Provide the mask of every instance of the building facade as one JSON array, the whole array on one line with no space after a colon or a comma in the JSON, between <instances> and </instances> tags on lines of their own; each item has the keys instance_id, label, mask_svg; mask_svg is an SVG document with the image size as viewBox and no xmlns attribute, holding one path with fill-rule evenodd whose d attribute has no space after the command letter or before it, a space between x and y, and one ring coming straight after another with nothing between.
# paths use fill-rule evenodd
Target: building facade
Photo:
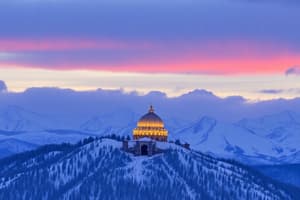
<instances>
[{"instance_id":1,"label":"building facade","mask_svg":"<svg viewBox=\"0 0 300 200\"><path fill-rule=\"evenodd\" d=\"M139 140L129 141L123 141L123 146L122 148L124 151L132 153L137 156L151 156L158 153L162 153L164 151L161 149L157 148L156 143L156 141L149 138L140 138Z\"/></svg>"}]
</instances>

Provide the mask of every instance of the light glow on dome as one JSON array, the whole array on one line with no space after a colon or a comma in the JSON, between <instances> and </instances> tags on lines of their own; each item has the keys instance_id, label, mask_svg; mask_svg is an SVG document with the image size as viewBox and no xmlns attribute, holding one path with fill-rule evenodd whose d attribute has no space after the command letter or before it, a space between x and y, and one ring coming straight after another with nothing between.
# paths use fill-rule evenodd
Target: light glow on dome
<instances>
[{"instance_id":1,"label":"light glow on dome","mask_svg":"<svg viewBox=\"0 0 300 200\"><path fill-rule=\"evenodd\" d=\"M137 124L137 129L136 127L133 131L133 138L136 139L142 138L144 137L148 137L155 140L163 141L167 141L168 133L168 131L164 128L164 124L161 118L157 115L154 112L153 106L151 105L148 113L141 117Z\"/></svg>"}]
</instances>

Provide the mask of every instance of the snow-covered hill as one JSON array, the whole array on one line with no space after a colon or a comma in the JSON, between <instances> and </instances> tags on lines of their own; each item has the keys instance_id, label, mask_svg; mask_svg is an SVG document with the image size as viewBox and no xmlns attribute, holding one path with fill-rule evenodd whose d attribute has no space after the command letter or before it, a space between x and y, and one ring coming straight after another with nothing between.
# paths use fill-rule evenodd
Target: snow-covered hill
<instances>
[{"instance_id":1,"label":"snow-covered hill","mask_svg":"<svg viewBox=\"0 0 300 200\"><path fill-rule=\"evenodd\" d=\"M68 145L52 145L43 147L38 150L14 156L0 161L0 199L104 199L125 199L150 199L204 199L208 200L213 199L245 199L286 200L299 198L299 190L276 183L249 169L237 163L221 160L193 151L187 150L173 144L158 144L165 148L166 152L150 157L141 156L137 157L120 150L121 143L117 141L108 139L99 139L97 140L87 140L80 144L72 146Z\"/></svg>"}]
</instances>

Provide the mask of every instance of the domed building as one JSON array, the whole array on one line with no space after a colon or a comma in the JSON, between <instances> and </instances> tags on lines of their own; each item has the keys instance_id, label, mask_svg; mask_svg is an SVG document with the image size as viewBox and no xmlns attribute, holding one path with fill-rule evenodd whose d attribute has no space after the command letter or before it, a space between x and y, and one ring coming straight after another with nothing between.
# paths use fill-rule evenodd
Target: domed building
<instances>
[{"instance_id":1,"label":"domed building","mask_svg":"<svg viewBox=\"0 0 300 200\"><path fill-rule=\"evenodd\" d=\"M167 141L168 133L168 131L164 128L164 124L161 118L156 114L154 112L153 106L151 105L149 110L148 113L141 117L137 124L137 129L136 127L133 131L133 137L135 140L146 137L159 141Z\"/></svg>"}]
</instances>

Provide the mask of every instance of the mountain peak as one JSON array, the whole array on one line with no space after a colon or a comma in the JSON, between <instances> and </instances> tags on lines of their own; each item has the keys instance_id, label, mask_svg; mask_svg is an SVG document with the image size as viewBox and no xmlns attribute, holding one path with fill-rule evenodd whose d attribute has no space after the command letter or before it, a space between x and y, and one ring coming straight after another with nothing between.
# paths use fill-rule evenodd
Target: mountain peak
<instances>
[{"instance_id":1,"label":"mountain peak","mask_svg":"<svg viewBox=\"0 0 300 200\"><path fill-rule=\"evenodd\" d=\"M53 122L48 120L48 118L36 113L29 111L28 111L21 107L12 105L8 105L1 109L0 114L0 130L7 131L25 131L40 130L44 130L48 128L48 126Z\"/></svg>"}]
</instances>

